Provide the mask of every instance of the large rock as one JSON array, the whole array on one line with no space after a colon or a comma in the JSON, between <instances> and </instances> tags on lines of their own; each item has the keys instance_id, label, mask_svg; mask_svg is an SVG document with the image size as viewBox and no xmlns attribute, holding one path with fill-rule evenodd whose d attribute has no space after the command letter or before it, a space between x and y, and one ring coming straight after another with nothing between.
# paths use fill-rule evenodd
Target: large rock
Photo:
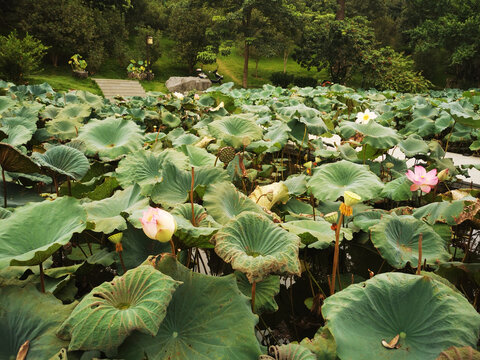
<instances>
[{"instance_id":1,"label":"large rock","mask_svg":"<svg viewBox=\"0 0 480 360\"><path fill-rule=\"evenodd\" d=\"M208 89L212 85L211 81L207 79L203 79L196 77L170 77L166 82L167 89L171 92L179 92L184 93L193 90L197 90L202 91Z\"/></svg>"}]
</instances>

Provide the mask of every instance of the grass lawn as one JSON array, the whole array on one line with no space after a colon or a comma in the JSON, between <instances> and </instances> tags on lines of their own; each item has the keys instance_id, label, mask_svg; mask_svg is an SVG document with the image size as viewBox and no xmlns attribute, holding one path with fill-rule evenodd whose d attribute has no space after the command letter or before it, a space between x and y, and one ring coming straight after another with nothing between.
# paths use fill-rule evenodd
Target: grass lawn
<instances>
[{"instance_id":1,"label":"grass lawn","mask_svg":"<svg viewBox=\"0 0 480 360\"><path fill-rule=\"evenodd\" d=\"M127 72L115 59L108 59L102 66L100 70L89 79L78 79L73 77L70 68L67 64L57 67L46 65L41 73L28 77L27 81L32 84L47 82L57 91L67 91L72 89L85 90L97 94L102 94L92 78L127 79ZM155 76L155 80L141 82L146 91L156 91L167 92L165 81L172 76L189 76L187 67L179 62L173 55L173 42L168 39L161 39L162 55L152 66ZM219 57L217 61L219 71L224 77L224 82L233 81L237 87L241 87L243 70L243 56L242 49L233 49L232 53L225 57ZM250 58L248 84L250 88L259 87L266 83L270 83L270 77L273 72L283 71L283 58L260 59L258 66L258 77L255 77L255 61ZM287 61L287 72L296 76L307 76L319 79L327 79L327 71L318 72L313 69L309 71L299 66L292 58ZM214 70L217 66L216 64L205 65L204 70Z\"/></svg>"}]
</instances>

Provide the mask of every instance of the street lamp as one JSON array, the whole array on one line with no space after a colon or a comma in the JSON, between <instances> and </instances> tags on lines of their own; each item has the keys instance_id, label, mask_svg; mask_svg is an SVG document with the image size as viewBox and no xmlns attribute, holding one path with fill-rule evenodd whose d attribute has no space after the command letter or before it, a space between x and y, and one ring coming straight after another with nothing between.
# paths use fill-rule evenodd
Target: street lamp
<instances>
[{"instance_id":1,"label":"street lamp","mask_svg":"<svg viewBox=\"0 0 480 360\"><path fill-rule=\"evenodd\" d=\"M150 48L153 44L153 37L149 35L147 35L146 38L146 43L147 61L147 79L150 80L151 80L152 76L151 73L150 54Z\"/></svg>"}]
</instances>

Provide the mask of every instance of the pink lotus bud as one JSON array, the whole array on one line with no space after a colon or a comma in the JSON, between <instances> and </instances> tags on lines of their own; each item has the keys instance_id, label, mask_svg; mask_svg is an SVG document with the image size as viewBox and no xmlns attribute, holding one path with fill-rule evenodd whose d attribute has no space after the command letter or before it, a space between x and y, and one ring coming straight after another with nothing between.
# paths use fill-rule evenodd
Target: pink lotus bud
<instances>
[{"instance_id":1,"label":"pink lotus bud","mask_svg":"<svg viewBox=\"0 0 480 360\"><path fill-rule=\"evenodd\" d=\"M446 168L438 173L437 177L439 181L444 181L449 179L450 178L449 174L449 170Z\"/></svg>"},{"instance_id":2,"label":"pink lotus bud","mask_svg":"<svg viewBox=\"0 0 480 360\"><path fill-rule=\"evenodd\" d=\"M200 95L198 94L194 94L194 100L198 100L197 101L200 99Z\"/></svg>"},{"instance_id":3,"label":"pink lotus bud","mask_svg":"<svg viewBox=\"0 0 480 360\"><path fill-rule=\"evenodd\" d=\"M173 216L168 212L158 208L154 208L150 207L148 210L143 213L143 216L140 220L142 224L144 233L150 238L162 242L169 242L173 235L176 230L177 225L175 220Z\"/></svg>"}]
</instances>

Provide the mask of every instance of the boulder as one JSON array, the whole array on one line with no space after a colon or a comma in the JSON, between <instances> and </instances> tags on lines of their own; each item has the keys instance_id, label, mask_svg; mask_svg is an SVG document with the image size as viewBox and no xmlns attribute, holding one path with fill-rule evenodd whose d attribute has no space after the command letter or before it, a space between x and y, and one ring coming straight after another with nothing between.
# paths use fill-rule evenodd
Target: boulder
<instances>
[{"instance_id":1,"label":"boulder","mask_svg":"<svg viewBox=\"0 0 480 360\"><path fill-rule=\"evenodd\" d=\"M211 81L207 79L203 79L196 77L170 77L166 82L167 89L171 92L177 92L184 93L189 91L194 90L202 91L208 89L212 85Z\"/></svg>"}]
</instances>

